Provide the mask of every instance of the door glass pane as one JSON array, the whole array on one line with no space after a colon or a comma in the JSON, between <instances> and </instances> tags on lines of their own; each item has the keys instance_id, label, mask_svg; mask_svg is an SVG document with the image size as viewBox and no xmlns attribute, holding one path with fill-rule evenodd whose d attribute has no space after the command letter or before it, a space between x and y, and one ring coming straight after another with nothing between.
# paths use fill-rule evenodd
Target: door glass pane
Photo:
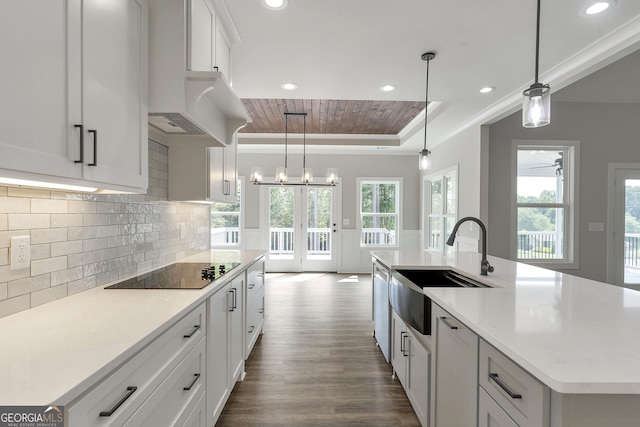
<instances>
[{"instance_id":1,"label":"door glass pane","mask_svg":"<svg viewBox=\"0 0 640 427\"><path fill-rule=\"evenodd\" d=\"M517 239L518 259L563 259L563 240L564 208L532 208L518 207L518 228Z\"/></svg>"},{"instance_id":2,"label":"door glass pane","mask_svg":"<svg viewBox=\"0 0 640 427\"><path fill-rule=\"evenodd\" d=\"M269 190L270 201L269 232L270 245L269 243L269 254L271 258L286 259L292 259L294 250L294 192L292 187L271 187Z\"/></svg>"},{"instance_id":3,"label":"door glass pane","mask_svg":"<svg viewBox=\"0 0 640 427\"><path fill-rule=\"evenodd\" d=\"M332 189L328 188L310 188L307 189L307 257L310 259L331 259L332 241L332 220L331 216L332 208Z\"/></svg>"},{"instance_id":4,"label":"door glass pane","mask_svg":"<svg viewBox=\"0 0 640 427\"><path fill-rule=\"evenodd\" d=\"M640 284L640 180L636 179L625 179L625 213L624 260L624 284Z\"/></svg>"}]
</instances>

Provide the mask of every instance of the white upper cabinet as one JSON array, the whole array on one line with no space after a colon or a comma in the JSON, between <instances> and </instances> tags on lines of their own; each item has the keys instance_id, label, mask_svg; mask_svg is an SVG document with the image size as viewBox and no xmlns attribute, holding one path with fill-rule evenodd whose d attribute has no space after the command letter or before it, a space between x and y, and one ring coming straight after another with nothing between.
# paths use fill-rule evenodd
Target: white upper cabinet
<instances>
[{"instance_id":1,"label":"white upper cabinet","mask_svg":"<svg viewBox=\"0 0 640 427\"><path fill-rule=\"evenodd\" d=\"M145 192L147 185L147 115L146 104L147 0L38 0L27 2L1 2L0 7L0 44L3 54L1 70L5 83L3 100L0 104L0 127L3 131L0 141L0 176L91 187L119 191Z\"/></svg>"},{"instance_id":2,"label":"white upper cabinet","mask_svg":"<svg viewBox=\"0 0 640 427\"><path fill-rule=\"evenodd\" d=\"M231 70L230 49L231 44L230 40L219 19L216 16L215 41L215 47L214 66L230 81L231 73L230 75Z\"/></svg>"},{"instance_id":3,"label":"white upper cabinet","mask_svg":"<svg viewBox=\"0 0 640 427\"><path fill-rule=\"evenodd\" d=\"M188 17L189 21L188 28L188 39L189 47L188 52L189 70L194 71L212 71L215 60L215 14L205 0L189 0L188 4L189 6Z\"/></svg>"}]
</instances>

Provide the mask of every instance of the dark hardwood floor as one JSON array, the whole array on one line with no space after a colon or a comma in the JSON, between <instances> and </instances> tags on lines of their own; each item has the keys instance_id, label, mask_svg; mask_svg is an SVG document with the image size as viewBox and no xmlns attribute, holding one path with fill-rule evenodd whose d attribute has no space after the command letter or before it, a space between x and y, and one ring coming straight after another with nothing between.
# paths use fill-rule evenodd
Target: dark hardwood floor
<instances>
[{"instance_id":1,"label":"dark hardwood floor","mask_svg":"<svg viewBox=\"0 0 640 427\"><path fill-rule=\"evenodd\" d=\"M356 276L314 273L297 274L267 274L265 305L266 315L264 331L246 364L246 379L237 384L215 426L418 426L419 422L399 382L391 378L391 365L386 363L372 336L371 305L371 279L369 275Z\"/></svg>"}]
</instances>

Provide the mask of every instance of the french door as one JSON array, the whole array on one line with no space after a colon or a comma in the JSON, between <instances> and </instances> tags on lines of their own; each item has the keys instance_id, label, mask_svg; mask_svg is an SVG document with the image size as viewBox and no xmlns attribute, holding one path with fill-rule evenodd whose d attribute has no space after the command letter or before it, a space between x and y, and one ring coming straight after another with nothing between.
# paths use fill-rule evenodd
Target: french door
<instances>
[{"instance_id":1,"label":"french door","mask_svg":"<svg viewBox=\"0 0 640 427\"><path fill-rule=\"evenodd\" d=\"M268 206L267 231L268 253L266 267L267 271L290 272L313 271L337 271L337 252L339 235L337 231L338 206L337 187L287 186L269 186L262 189L267 193L265 198Z\"/></svg>"},{"instance_id":2,"label":"french door","mask_svg":"<svg viewBox=\"0 0 640 427\"><path fill-rule=\"evenodd\" d=\"M616 285L640 288L640 169L630 168L621 168L615 170L613 193L613 232L612 236L613 248L613 259L609 262L613 270L613 280Z\"/></svg>"}]
</instances>

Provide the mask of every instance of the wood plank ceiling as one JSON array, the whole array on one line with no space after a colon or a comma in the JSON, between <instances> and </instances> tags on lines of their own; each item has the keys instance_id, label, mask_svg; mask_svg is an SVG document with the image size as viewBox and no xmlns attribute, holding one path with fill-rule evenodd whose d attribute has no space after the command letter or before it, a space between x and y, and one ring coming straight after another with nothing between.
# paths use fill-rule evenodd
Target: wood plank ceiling
<instances>
[{"instance_id":1,"label":"wood plank ceiling","mask_svg":"<svg viewBox=\"0 0 640 427\"><path fill-rule=\"evenodd\" d=\"M415 101L350 100L314 99L242 99L253 121L239 132L244 133L285 133L285 120L284 113L307 113L306 126L306 134L357 134L380 135L396 135L425 108L425 102ZM303 117L289 117L288 126L288 133L302 133L304 124Z\"/></svg>"}]
</instances>

